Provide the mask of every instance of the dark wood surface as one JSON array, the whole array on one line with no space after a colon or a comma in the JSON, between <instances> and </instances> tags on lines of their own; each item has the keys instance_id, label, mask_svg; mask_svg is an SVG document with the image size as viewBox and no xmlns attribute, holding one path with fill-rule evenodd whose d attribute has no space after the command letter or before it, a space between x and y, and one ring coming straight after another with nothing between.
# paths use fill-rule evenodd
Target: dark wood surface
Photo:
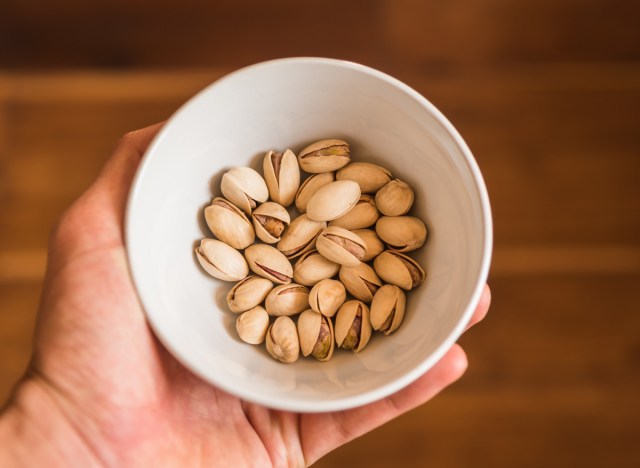
<instances>
[{"instance_id":1,"label":"dark wood surface","mask_svg":"<svg viewBox=\"0 0 640 468\"><path fill-rule=\"evenodd\" d=\"M477 157L490 193L495 221L495 254L490 280L495 301L488 319L461 339L471 362L466 376L432 402L332 453L316 466L499 467L640 467L640 305L640 62L639 3L630 1L436 0L325 1L311 7L305 2L159 0L152 2L115 0L108 2L5 0L0 7L0 401L5 399L28 362L44 267L48 232L56 217L92 180L120 134L165 119L187 98L226 72L260 60L293 55L323 55L359 61L395 75L425 95L455 124Z\"/></svg>"}]
</instances>

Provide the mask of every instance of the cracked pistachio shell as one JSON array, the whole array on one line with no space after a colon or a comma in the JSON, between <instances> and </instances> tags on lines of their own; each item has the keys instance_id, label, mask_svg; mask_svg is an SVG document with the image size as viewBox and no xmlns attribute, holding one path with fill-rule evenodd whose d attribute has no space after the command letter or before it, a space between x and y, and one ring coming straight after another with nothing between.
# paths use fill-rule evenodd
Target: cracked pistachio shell
<instances>
[{"instance_id":1,"label":"cracked pistachio shell","mask_svg":"<svg viewBox=\"0 0 640 468\"><path fill-rule=\"evenodd\" d=\"M266 348L269 354L275 359L284 363L290 363L294 362L298 359L300 348L298 335L296 325L290 317L286 316L279 316L269 328L266 335Z\"/></svg>"},{"instance_id":2,"label":"cracked pistachio shell","mask_svg":"<svg viewBox=\"0 0 640 468\"><path fill-rule=\"evenodd\" d=\"M248 268L247 263L240 252L226 244L218 240L205 238L195 250L198 261L205 271L215 278L225 281L239 281L248 275Z\"/></svg>"},{"instance_id":3,"label":"cracked pistachio shell","mask_svg":"<svg viewBox=\"0 0 640 468\"><path fill-rule=\"evenodd\" d=\"M253 169L248 167L234 167L222 175L221 190L224 197L230 201L247 214L250 215L253 209L260 203L266 202L269 196L269 192L266 183L259 173Z\"/></svg>"},{"instance_id":4,"label":"cracked pistachio shell","mask_svg":"<svg viewBox=\"0 0 640 468\"><path fill-rule=\"evenodd\" d=\"M409 211L414 201L414 191L408 184L398 179L396 179L389 182L378 191L375 196L375 202L378 209L381 213L387 216L401 216Z\"/></svg>"},{"instance_id":5,"label":"cracked pistachio shell","mask_svg":"<svg viewBox=\"0 0 640 468\"><path fill-rule=\"evenodd\" d=\"M415 260L399 252L391 250L388 250L383 252L375 258L374 263L375 270L385 282L396 285L405 290L410 290L416 287L424 281L426 277L426 273Z\"/></svg>"},{"instance_id":6,"label":"cracked pistachio shell","mask_svg":"<svg viewBox=\"0 0 640 468\"><path fill-rule=\"evenodd\" d=\"M360 198L360 190L359 186L356 182L348 180L337 181L332 182L318 189L308 202L307 207L307 216L311 219L318 221L331 221L342 216L350 211L356 204Z\"/></svg>"},{"instance_id":7,"label":"cracked pistachio shell","mask_svg":"<svg viewBox=\"0 0 640 468\"><path fill-rule=\"evenodd\" d=\"M277 245L277 249L283 253L289 259L294 258L314 248L316 239L320 232L326 227L326 223L312 220L305 214L303 214L293 220L283 234Z\"/></svg>"},{"instance_id":8,"label":"cracked pistachio shell","mask_svg":"<svg viewBox=\"0 0 640 468\"><path fill-rule=\"evenodd\" d=\"M283 315L290 316L298 314L308 308L309 294L309 289L305 286L294 283L277 286L270 291L265 300L265 307L269 315L274 316L281 316Z\"/></svg>"},{"instance_id":9,"label":"cracked pistachio shell","mask_svg":"<svg viewBox=\"0 0 640 468\"><path fill-rule=\"evenodd\" d=\"M237 283L228 293L226 299L229 310L235 313L244 312L262 303L273 287L273 283L268 279L253 275L250 275Z\"/></svg>"},{"instance_id":10,"label":"cracked pistachio shell","mask_svg":"<svg viewBox=\"0 0 640 468\"><path fill-rule=\"evenodd\" d=\"M311 309L327 317L333 317L339 308L346 300L346 290L344 285L339 281L331 279L324 279L315 284L311 290L309 297L309 302Z\"/></svg>"},{"instance_id":11,"label":"cracked pistachio shell","mask_svg":"<svg viewBox=\"0 0 640 468\"><path fill-rule=\"evenodd\" d=\"M282 253L272 246L264 244L253 244L245 249L245 256L250 269L258 275L279 284L287 284L291 282L293 274L292 266L289 261Z\"/></svg>"},{"instance_id":12,"label":"cracked pistachio shell","mask_svg":"<svg viewBox=\"0 0 640 468\"><path fill-rule=\"evenodd\" d=\"M298 161L301 169L309 173L321 173L334 171L341 168L350 162L350 149L349 144L341 140L329 139L316 142L302 149L298 155Z\"/></svg>"},{"instance_id":13,"label":"cracked pistachio shell","mask_svg":"<svg viewBox=\"0 0 640 468\"><path fill-rule=\"evenodd\" d=\"M301 213L305 213L307 204L309 200L315 193L319 189L325 185L335 181L335 174L332 172L313 174L304 181L300 187L295 197L295 206Z\"/></svg>"},{"instance_id":14,"label":"cracked pistachio shell","mask_svg":"<svg viewBox=\"0 0 640 468\"><path fill-rule=\"evenodd\" d=\"M308 286L312 286L321 281L332 277L336 275L340 269L340 265L330 261L318 253L317 250L310 250L301 256L295 264L293 270L293 278L296 283Z\"/></svg>"},{"instance_id":15,"label":"cracked pistachio shell","mask_svg":"<svg viewBox=\"0 0 640 468\"><path fill-rule=\"evenodd\" d=\"M367 344L371 336L371 327L369 315L369 308L362 301L352 300L344 303L337 312L335 324L335 340L337 346L346 349L351 349L356 353L362 350Z\"/></svg>"},{"instance_id":16,"label":"cracked pistachio shell","mask_svg":"<svg viewBox=\"0 0 640 468\"><path fill-rule=\"evenodd\" d=\"M362 194L357 201L354 207L344 215L330 222L328 225L342 227L349 230L354 230L367 228L375 224L380 215L376 207L373 196L369 194Z\"/></svg>"},{"instance_id":17,"label":"cracked pistachio shell","mask_svg":"<svg viewBox=\"0 0 640 468\"><path fill-rule=\"evenodd\" d=\"M316 312L309 308L301 313L298 319L297 324L300 346L302 354L306 357L310 355L320 361L326 361L331 358L334 350L334 328L331 320Z\"/></svg>"},{"instance_id":18,"label":"cracked pistachio shell","mask_svg":"<svg viewBox=\"0 0 640 468\"><path fill-rule=\"evenodd\" d=\"M259 344L264 341L269 324L269 316L265 309L261 306L257 306L239 315L236 321L236 329L239 336L244 342L251 344Z\"/></svg>"},{"instance_id":19,"label":"cracked pistachio shell","mask_svg":"<svg viewBox=\"0 0 640 468\"><path fill-rule=\"evenodd\" d=\"M343 228L334 226L327 228L321 232L316 241L316 248L321 255L330 260L341 265L354 267L359 265L365 254L366 248L365 242L355 234Z\"/></svg>"},{"instance_id":20,"label":"cracked pistachio shell","mask_svg":"<svg viewBox=\"0 0 640 468\"><path fill-rule=\"evenodd\" d=\"M369 265L365 263L361 263L355 267L351 267L341 266L339 273L339 277L348 292L358 300L369 303L378 289L382 284L380 279Z\"/></svg>"},{"instance_id":21,"label":"cracked pistachio shell","mask_svg":"<svg viewBox=\"0 0 640 468\"><path fill-rule=\"evenodd\" d=\"M297 159L295 155L291 150L287 149L284 153L280 153L272 151L267 152L263 161L263 172L271 200L285 207L289 206L293 202L300 185L300 172Z\"/></svg>"},{"instance_id":22,"label":"cracked pistachio shell","mask_svg":"<svg viewBox=\"0 0 640 468\"><path fill-rule=\"evenodd\" d=\"M388 248L394 250L401 252L408 252L420 248L425 242L427 235L427 229L425 225L419 218L411 216L383 216L377 221L375 229L377 234L382 241L386 243Z\"/></svg>"},{"instance_id":23,"label":"cracked pistachio shell","mask_svg":"<svg viewBox=\"0 0 640 468\"><path fill-rule=\"evenodd\" d=\"M371 260L381 253L385 248L383 243L377 235L375 231L371 229L361 229L353 231L353 233L359 236L366 244L365 255L362 261L367 262Z\"/></svg>"},{"instance_id":24,"label":"cracked pistachio shell","mask_svg":"<svg viewBox=\"0 0 640 468\"><path fill-rule=\"evenodd\" d=\"M380 166L371 163L363 162L352 162L336 172L336 180L351 180L356 181L359 185L362 193L374 193L389 182L392 178L390 171Z\"/></svg>"},{"instance_id":25,"label":"cracked pistachio shell","mask_svg":"<svg viewBox=\"0 0 640 468\"><path fill-rule=\"evenodd\" d=\"M395 285L385 284L375 293L370 308L370 319L373 329L383 332L388 335L396 330L402 322L405 313L406 297L404 291Z\"/></svg>"},{"instance_id":26,"label":"cracked pistachio shell","mask_svg":"<svg viewBox=\"0 0 640 468\"><path fill-rule=\"evenodd\" d=\"M256 208L251 215L255 232L259 239L266 243L271 244L278 242L281 238L282 233L290 223L290 216L286 209L278 203L272 202L266 202Z\"/></svg>"},{"instance_id":27,"label":"cracked pistachio shell","mask_svg":"<svg viewBox=\"0 0 640 468\"><path fill-rule=\"evenodd\" d=\"M218 239L236 249L243 249L255 242L255 233L250 221L244 213L232 203L221 197L215 197L212 202L211 205L205 208L204 212L206 223L211 231Z\"/></svg>"}]
</instances>

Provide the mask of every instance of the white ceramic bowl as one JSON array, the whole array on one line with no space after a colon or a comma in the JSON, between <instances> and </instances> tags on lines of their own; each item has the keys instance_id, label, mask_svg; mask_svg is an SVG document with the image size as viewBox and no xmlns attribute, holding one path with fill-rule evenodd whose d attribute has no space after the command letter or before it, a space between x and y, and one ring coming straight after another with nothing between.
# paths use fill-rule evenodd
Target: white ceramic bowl
<instances>
[{"instance_id":1,"label":"white ceramic bowl","mask_svg":"<svg viewBox=\"0 0 640 468\"><path fill-rule=\"evenodd\" d=\"M380 399L406 386L434 365L460 336L478 301L489 269L492 243L492 225L487 192L474 158L457 131L433 105L411 88L386 74L355 63L322 58L295 58L270 61L241 69L213 83L178 110L159 133L144 156L130 193L126 219L126 239L132 274L150 324L158 337L180 362L207 381L239 397L274 408L310 412L344 409ZM220 175L230 167L246 165L261 169L261 158L266 150L291 148L296 152L310 142L326 138L340 138L351 142L353 159L379 163L416 189L414 211L431 229L426 247L416 252L415 258L427 269L427 282L409 294L404 324L391 336L375 334L365 350L358 354L339 350L328 363L302 358L290 366L271 360L263 347L241 343L235 331L236 315L226 311L225 296L231 284L212 279L202 271L193 255L194 244L204 237L212 237L203 221L202 210L219 192Z\"/></svg>"}]
</instances>

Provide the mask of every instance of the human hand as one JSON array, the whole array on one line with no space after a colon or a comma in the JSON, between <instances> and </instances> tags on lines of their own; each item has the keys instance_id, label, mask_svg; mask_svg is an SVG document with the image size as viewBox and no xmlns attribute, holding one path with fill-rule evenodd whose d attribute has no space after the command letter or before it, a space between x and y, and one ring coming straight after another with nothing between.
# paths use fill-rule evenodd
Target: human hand
<instances>
[{"instance_id":1,"label":"human hand","mask_svg":"<svg viewBox=\"0 0 640 468\"><path fill-rule=\"evenodd\" d=\"M161 124L125 135L93 185L64 214L51 236L48 265L30 368L0 419L1 467L11 463L86 466L246 466L303 466L314 462L324 454L432 398L464 373L467 363L463 350L455 344L430 371L406 388L378 402L350 410L317 414L299 414L268 409L239 399L199 379L176 361L157 340L148 326L129 273L123 241L123 218L128 190L142 154ZM488 311L491 296L487 286L469 326L481 320Z\"/></svg>"}]
</instances>

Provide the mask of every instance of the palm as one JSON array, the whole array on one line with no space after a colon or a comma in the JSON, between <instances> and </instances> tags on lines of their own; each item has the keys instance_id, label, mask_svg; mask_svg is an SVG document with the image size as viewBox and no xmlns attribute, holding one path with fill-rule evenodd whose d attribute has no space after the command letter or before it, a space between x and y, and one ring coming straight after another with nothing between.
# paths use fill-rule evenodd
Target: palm
<instances>
[{"instance_id":1,"label":"palm","mask_svg":"<svg viewBox=\"0 0 640 468\"><path fill-rule=\"evenodd\" d=\"M395 396L363 408L337 413L300 415L272 410L242 401L204 382L182 367L160 344L149 329L130 278L122 238L122 221L126 192L140 154L157 128L141 132L120 147L98 181L67 213L53 237L48 273L37 332L32 380L49 392L63 413L102 461L118 465L132 463L147 465L159 460L171 465L218 464L225 466L258 465L295 466L314 461L325 453L433 396L461 374L464 359L459 348L455 348L425 377ZM486 312L487 302L481 309L478 318Z\"/></svg>"}]
</instances>

